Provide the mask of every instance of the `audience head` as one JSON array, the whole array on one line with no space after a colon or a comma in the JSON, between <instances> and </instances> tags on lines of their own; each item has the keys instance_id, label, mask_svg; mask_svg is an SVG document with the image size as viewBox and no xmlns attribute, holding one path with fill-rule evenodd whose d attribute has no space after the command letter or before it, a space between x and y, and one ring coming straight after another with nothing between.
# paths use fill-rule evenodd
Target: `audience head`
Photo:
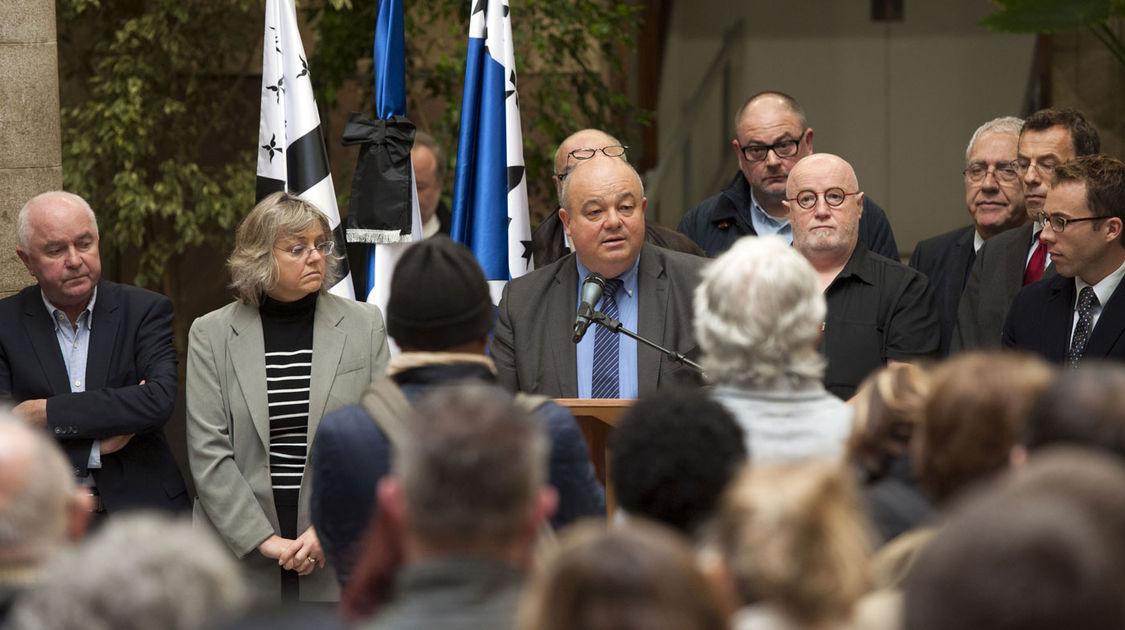
<instances>
[{"instance_id":1,"label":"audience head","mask_svg":"<svg viewBox=\"0 0 1125 630\"><path fill-rule=\"evenodd\" d=\"M327 217L311 203L289 193L277 192L266 197L254 207L237 229L234 249L227 262L232 280L231 286L242 303L256 306L261 304L266 294L280 301L295 301L313 292L327 290L339 277L339 261L343 258L333 253L334 245L333 234Z\"/></svg>"},{"instance_id":2,"label":"audience head","mask_svg":"<svg viewBox=\"0 0 1125 630\"><path fill-rule=\"evenodd\" d=\"M1055 182L1048 195L1041 218L1046 225L1039 238L1046 244L1056 270L1064 277L1078 277L1090 284L1096 284L1117 269L1125 258L1125 240L1121 237L1125 228L1125 163L1111 156L1096 154L1077 158L1055 168Z\"/></svg>"},{"instance_id":3,"label":"audience head","mask_svg":"<svg viewBox=\"0 0 1125 630\"><path fill-rule=\"evenodd\" d=\"M848 459L862 471L865 477L872 479L882 477L895 458L906 453L920 420L921 413L929 391L929 374L922 368L912 363L901 363L888 366L868 376L860 386L852 402L856 409L852 432L848 444Z\"/></svg>"},{"instance_id":4,"label":"audience head","mask_svg":"<svg viewBox=\"0 0 1125 630\"><path fill-rule=\"evenodd\" d=\"M826 311L826 302L813 269L805 259L779 237L743 237L703 271L701 284L696 290L694 302L696 335L703 353L702 361L709 379L717 383L762 388L798 388L820 382L826 362L816 349Z\"/></svg>"},{"instance_id":5,"label":"audience head","mask_svg":"<svg viewBox=\"0 0 1125 630\"><path fill-rule=\"evenodd\" d=\"M47 435L4 412L0 417L0 565L6 572L21 566L33 571L70 540L77 540L85 530L89 507L85 498L76 488L71 468L56 444Z\"/></svg>"},{"instance_id":6,"label":"audience head","mask_svg":"<svg viewBox=\"0 0 1125 630\"><path fill-rule=\"evenodd\" d=\"M59 556L49 564L42 582L29 590L12 612L12 627L22 630L203 630L241 613L249 599L240 566L221 542L208 532L194 528L188 520L174 520L167 516L139 513L114 517L81 546Z\"/></svg>"},{"instance_id":7,"label":"audience head","mask_svg":"<svg viewBox=\"0 0 1125 630\"><path fill-rule=\"evenodd\" d=\"M913 443L915 450L914 462L923 486L937 503L943 504L966 488L1007 468L1011 450L1020 440L1031 404L1052 380L1055 371L1045 362L1036 356L1001 352L974 352L954 356L932 370L928 399L923 408L921 429Z\"/></svg>"},{"instance_id":8,"label":"audience head","mask_svg":"<svg viewBox=\"0 0 1125 630\"><path fill-rule=\"evenodd\" d=\"M22 207L17 217L17 255L40 286L46 299L74 320L81 311L85 309L101 277L98 227L94 213L86 201L77 195L62 191L51 191L35 196Z\"/></svg>"},{"instance_id":9,"label":"audience head","mask_svg":"<svg viewBox=\"0 0 1125 630\"><path fill-rule=\"evenodd\" d=\"M548 441L542 425L515 404L514 398L498 387L471 382L436 389L420 400L394 457L394 477L381 482L379 508L389 505L403 515L404 530L427 555L468 551L523 556L530 548L536 529L549 518L557 499L546 481ZM383 500L383 492L394 494L390 505ZM392 491L382 486L396 486Z\"/></svg>"},{"instance_id":10,"label":"audience head","mask_svg":"<svg viewBox=\"0 0 1125 630\"><path fill-rule=\"evenodd\" d=\"M905 581L905 630L934 630L954 627L987 630L1053 630L1057 628L1110 629L1125 626L1125 553L1120 534L1125 522L1125 470L1121 462L1094 452L1052 452L1037 457L1002 483L986 489L958 508L915 561Z\"/></svg>"},{"instance_id":11,"label":"audience head","mask_svg":"<svg viewBox=\"0 0 1125 630\"><path fill-rule=\"evenodd\" d=\"M748 457L743 431L725 407L709 398L702 389L670 389L643 397L625 413L610 436L609 449L611 454L610 475L618 505L631 516L643 516L670 526L688 536L696 537L702 525L709 521L728 482Z\"/></svg>"},{"instance_id":12,"label":"audience head","mask_svg":"<svg viewBox=\"0 0 1125 630\"><path fill-rule=\"evenodd\" d=\"M1033 454L1047 447L1063 445L1082 446L1106 451L1125 459L1125 408L1120 397L1125 390L1125 367L1116 362L1091 360L1082 362L1077 370L1063 370L1042 392L1029 411L1024 439L1025 448Z\"/></svg>"},{"instance_id":13,"label":"audience head","mask_svg":"<svg viewBox=\"0 0 1125 630\"><path fill-rule=\"evenodd\" d=\"M1018 142L1023 120L1009 116L993 119L983 124L974 133L966 150L965 188L967 206L977 231L985 240L1005 230L1025 224L1029 219L1024 203L1024 197L1018 169Z\"/></svg>"},{"instance_id":14,"label":"audience head","mask_svg":"<svg viewBox=\"0 0 1125 630\"><path fill-rule=\"evenodd\" d=\"M450 351L469 350L483 354L495 314L487 279L469 248L440 235L413 244L405 250L394 269L386 311L387 333L403 350L424 351Z\"/></svg>"},{"instance_id":15,"label":"audience head","mask_svg":"<svg viewBox=\"0 0 1125 630\"><path fill-rule=\"evenodd\" d=\"M633 521L623 528L607 529L603 524L590 521L570 527L563 532L559 548L550 561L538 572L526 594L520 613L518 627L522 630L724 630L729 627L726 612L698 567L687 543L667 529L651 524Z\"/></svg>"},{"instance_id":16,"label":"audience head","mask_svg":"<svg viewBox=\"0 0 1125 630\"><path fill-rule=\"evenodd\" d=\"M429 221L435 214L440 202L447 169L446 161L444 152L433 136L423 131L416 131L414 142L411 154L418 197L421 219L423 223Z\"/></svg>"},{"instance_id":17,"label":"audience head","mask_svg":"<svg viewBox=\"0 0 1125 630\"><path fill-rule=\"evenodd\" d=\"M732 142L740 169L758 203L776 208L786 196L786 179L797 162L812 153L813 130L809 127L802 107L793 97L780 92L766 91L751 97L737 111L734 121L735 138Z\"/></svg>"},{"instance_id":18,"label":"audience head","mask_svg":"<svg viewBox=\"0 0 1125 630\"><path fill-rule=\"evenodd\" d=\"M726 493L717 523L716 533L719 547L742 604L770 603L806 627L846 620L850 616L854 605L869 587L868 559L870 534L857 502L857 494L852 475L843 467L821 459L748 467L736 478Z\"/></svg>"},{"instance_id":19,"label":"audience head","mask_svg":"<svg viewBox=\"0 0 1125 630\"><path fill-rule=\"evenodd\" d=\"M637 259L644 241L645 226L644 213L647 202L640 177L634 168L624 159L608 157L601 152L572 166L562 185L562 208L559 215L580 262L588 269L609 278L617 277L629 269Z\"/></svg>"},{"instance_id":20,"label":"audience head","mask_svg":"<svg viewBox=\"0 0 1125 630\"><path fill-rule=\"evenodd\" d=\"M790 222L793 227L793 246L816 267L842 265L849 258L857 243L859 222L862 212L863 194L860 190L855 173L850 164L838 156L822 153L812 155L800 161L790 172L786 189L788 198L783 202L789 211Z\"/></svg>"},{"instance_id":21,"label":"audience head","mask_svg":"<svg viewBox=\"0 0 1125 630\"><path fill-rule=\"evenodd\" d=\"M1069 109L1052 109L1039 110L1027 118L1021 131L1018 146L1018 165L1021 175L1027 211L1031 219L1036 219L1039 212L1043 211L1045 201L1055 167L1076 157L1098 153L1100 146L1099 134L1080 111Z\"/></svg>"},{"instance_id":22,"label":"audience head","mask_svg":"<svg viewBox=\"0 0 1125 630\"><path fill-rule=\"evenodd\" d=\"M583 160L588 159L606 150L610 154L615 154L624 160L627 147L619 140L606 132L596 129L583 129L567 137L559 146L554 155L554 180L560 205L562 204L562 192L563 184L568 173L575 165Z\"/></svg>"}]
</instances>

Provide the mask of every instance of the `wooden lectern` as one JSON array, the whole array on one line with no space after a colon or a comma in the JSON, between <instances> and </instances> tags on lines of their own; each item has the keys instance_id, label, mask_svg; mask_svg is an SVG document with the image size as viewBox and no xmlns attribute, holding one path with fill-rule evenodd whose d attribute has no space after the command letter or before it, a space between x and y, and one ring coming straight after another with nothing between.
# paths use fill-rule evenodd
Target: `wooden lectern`
<instances>
[{"instance_id":1,"label":"wooden lectern","mask_svg":"<svg viewBox=\"0 0 1125 630\"><path fill-rule=\"evenodd\" d=\"M624 411L635 403L635 399L572 399L562 398L554 401L567 408L574 416L587 444L590 457L598 479L602 482L606 489L607 514L612 518L616 506L615 497L609 479L609 462L608 437Z\"/></svg>"}]
</instances>

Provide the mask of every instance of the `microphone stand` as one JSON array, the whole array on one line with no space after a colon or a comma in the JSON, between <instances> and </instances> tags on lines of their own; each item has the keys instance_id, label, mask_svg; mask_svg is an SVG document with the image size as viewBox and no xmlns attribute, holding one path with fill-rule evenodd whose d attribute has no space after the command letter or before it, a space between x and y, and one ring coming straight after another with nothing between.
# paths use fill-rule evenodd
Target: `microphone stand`
<instances>
[{"instance_id":1,"label":"microphone stand","mask_svg":"<svg viewBox=\"0 0 1125 630\"><path fill-rule=\"evenodd\" d=\"M663 347L623 327L621 322L605 315L598 310L587 316L590 320L606 328L616 334L621 333L660 352L671 361L690 367L703 374L703 367L689 359L683 354Z\"/></svg>"}]
</instances>

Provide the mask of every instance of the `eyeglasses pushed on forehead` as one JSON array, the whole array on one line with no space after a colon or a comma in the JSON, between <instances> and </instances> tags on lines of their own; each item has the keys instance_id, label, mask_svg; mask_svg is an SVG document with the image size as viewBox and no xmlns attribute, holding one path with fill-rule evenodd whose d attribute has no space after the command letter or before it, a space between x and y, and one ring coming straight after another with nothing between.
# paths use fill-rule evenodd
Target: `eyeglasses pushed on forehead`
<instances>
[{"instance_id":1,"label":"eyeglasses pushed on forehead","mask_svg":"<svg viewBox=\"0 0 1125 630\"><path fill-rule=\"evenodd\" d=\"M579 161L591 159L599 152L603 153L607 157L623 157L629 147L625 145L617 145L610 145L598 148L581 148L570 151L567 155L568 161L572 158ZM560 181L564 179L569 172L569 166L566 170L560 173L555 173L555 175Z\"/></svg>"}]
</instances>

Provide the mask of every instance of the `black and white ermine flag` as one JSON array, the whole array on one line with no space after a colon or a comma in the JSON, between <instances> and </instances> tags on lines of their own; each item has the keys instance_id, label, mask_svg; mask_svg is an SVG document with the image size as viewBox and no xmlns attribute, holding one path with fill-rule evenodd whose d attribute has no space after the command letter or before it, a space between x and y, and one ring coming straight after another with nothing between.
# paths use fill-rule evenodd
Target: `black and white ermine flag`
<instances>
[{"instance_id":1,"label":"black and white ermine flag","mask_svg":"<svg viewBox=\"0 0 1125 630\"><path fill-rule=\"evenodd\" d=\"M284 190L306 199L326 214L333 229L337 252L344 253L346 248L317 107L314 96L307 60L299 33L293 0L266 0L260 128L257 167L256 198L260 200L271 193ZM345 258L342 262L345 274L329 291L339 296L354 298L352 281Z\"/></svg>"}]
</instances>

